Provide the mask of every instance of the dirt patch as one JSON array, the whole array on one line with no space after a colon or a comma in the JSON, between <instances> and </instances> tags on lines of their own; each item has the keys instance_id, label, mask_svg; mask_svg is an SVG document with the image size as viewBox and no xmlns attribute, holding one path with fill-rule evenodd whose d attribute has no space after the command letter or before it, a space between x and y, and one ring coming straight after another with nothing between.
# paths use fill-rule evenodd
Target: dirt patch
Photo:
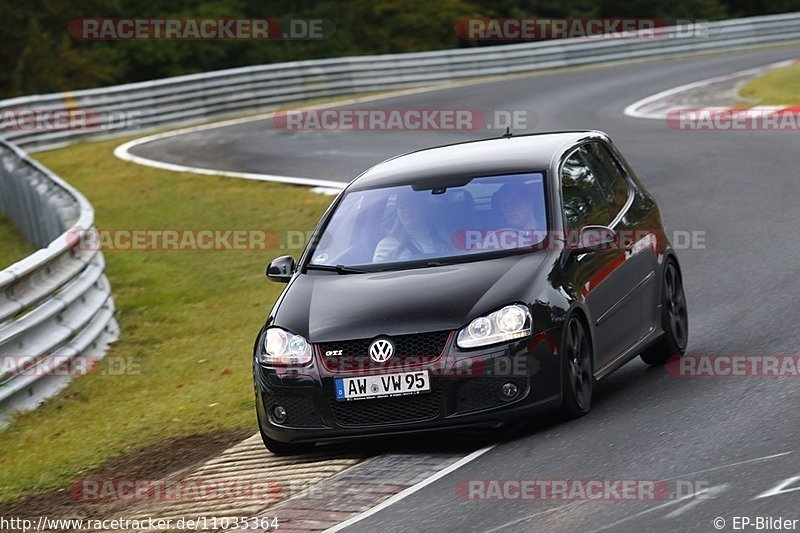
<instances>
[{"instance_id":1,"label":"dirt patch","mask_svg":"<svg viewBox=\"0 0 800 533\"><path fill-rule=\"evenodd\" d=\"M80 477L82 479L127 480L176 479L193 467L197 466L216 456L229 447L251 436L253 431L241 430L199 434L165 440L127 454L113 458L94 470ZM119 513L135 503L115 501L90 501L74 498L67 487L56 489L52 489L10 502L0 503L0 516L9 517L36 518L43 516L54 518L98 518Z\"/></svg>"}]
</instances>

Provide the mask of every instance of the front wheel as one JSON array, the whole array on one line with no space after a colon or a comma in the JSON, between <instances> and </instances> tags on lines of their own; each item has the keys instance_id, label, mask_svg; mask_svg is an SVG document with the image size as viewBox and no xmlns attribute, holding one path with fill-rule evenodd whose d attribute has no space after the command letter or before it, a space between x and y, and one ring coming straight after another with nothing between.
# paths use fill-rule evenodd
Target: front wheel
<instances>
[{"instance_id":1,"label":"front wheel","mask_svg":"<svg viewBox=\"0 0 800 533\"><path fill-rule=\"evenodd\" d=\"M562 415L568 419L577 418L584 415L590 410L593 390L592 355L591 340L584 324L576 315L568 320L565 330L563 343L564 347L562 351L563 399L561 410Z\"/></svg>"},{"instance_id":2,"label":"front wheel","mask_svg":"<svg viewBox=\"0 0 800 533\"><path fill-rule=\"evenodd\" d=\"M662 283L661 312L662 326L664 333L657 343L646 350L641 356L644 362L651 365L664 365L670 356L685 354L688 338L688 315L685 295L682 283L681 274L674 259L669 259L664 270L664 278Z\"/></svg>"}]
</instances>

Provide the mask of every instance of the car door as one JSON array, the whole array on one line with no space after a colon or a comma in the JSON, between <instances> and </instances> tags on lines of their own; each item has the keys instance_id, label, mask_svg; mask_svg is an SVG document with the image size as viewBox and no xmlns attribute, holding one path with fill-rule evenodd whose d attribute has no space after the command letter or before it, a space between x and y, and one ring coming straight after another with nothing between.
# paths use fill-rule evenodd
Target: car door
<instances>
[{"instance_id":1,"label":"car door","mask_svg":"<svg viewBox=\"0 0 800 533\"><path fill-rule=\"evenodd\" d=\"M657 230L647 223L646 212L636 209L634 187L624 170L623 166L604 143L596 141L585 145L587 161L594 171L600 184L606 192L612 212L616 214L611 226L620 237L620 245L625 251L625 264L623 268L625 275L630 277L632 293L627 296L631 304L637 306L639 311L639 326L636 337L632 340L631 344L645 337L653 328L658 302L658 289L655 274L658 270L657 245Z\"/></svg>"},{"instance_id":2,"label":"car door","mask_svg":"<svg viewBox=\"0 0 800 533\"><path fill-rule=\"evenodd\" d=\"M618 245L610 249L585 253L569 251L565 264L565 275L572 285L576 296L583 299L590 312L590 318L595 334L595 370L602 368L636 341L640 329L639 302L631 297L637 282L626 260L626 250ZM585 145L574 150L563 163L560 171L561 181L562 203L568 242L574 243L581 228L588 225L599 225L610 226L619 222L619 213L614 209L609 192L599 181L596 166L589 162L595 160Z\"/></svg>"}]
</instances>

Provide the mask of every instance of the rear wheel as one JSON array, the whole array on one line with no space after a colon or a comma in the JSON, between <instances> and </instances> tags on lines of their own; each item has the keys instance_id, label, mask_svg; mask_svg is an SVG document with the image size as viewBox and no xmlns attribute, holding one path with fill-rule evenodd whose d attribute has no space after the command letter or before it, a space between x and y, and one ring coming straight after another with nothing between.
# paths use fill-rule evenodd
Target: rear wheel
<instances>
[{"instance_id":1,"label":"rear wheel","mask_svg":"<svg viewBox=\"0 0 800 533\"><path fill-rule=\"evenodd\" d=\"M583 321L577 316L573 316L568 321L565 329L562 354L563 398L561 412L564 417L570 419L582 416L590 410L593 390L592 355L591 340Z\"/></svg>"},{"instance_id":2,"label":"rear wheel","mask_svg":"<svg viewBox=\"0 0 800 533\"><path fill-rule=\"evenodd\" d=\"M663 365L672 355L681 355L685 353L688 339L688 314L681 274L674 260L669 259L664 270L664 278L662 283L661 316L662 326L664 333L657 343L646 350L641 356L643 361L652 365Z\"/></svg>"}]
</instances>

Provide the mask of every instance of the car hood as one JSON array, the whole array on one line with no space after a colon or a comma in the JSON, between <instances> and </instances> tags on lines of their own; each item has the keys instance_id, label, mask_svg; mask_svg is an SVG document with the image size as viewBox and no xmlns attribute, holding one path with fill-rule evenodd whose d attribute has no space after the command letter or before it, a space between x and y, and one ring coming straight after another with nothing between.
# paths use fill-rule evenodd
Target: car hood
<instances>
[{"instance_id":1,"label":"car hood","mask_svg":"<svg viewBox=\"0 0 800 533\"><path fill-rule=\"evenodd\" d=\"M312 343L390 335L459 329L475 317L516 301L529 301L534 280L547 255L542 251L528 254L442 266L384 272L343 275L319 272L299 275L294 278L275 309L272 323L306 337Z\"/></svg>"}]
</instances>

